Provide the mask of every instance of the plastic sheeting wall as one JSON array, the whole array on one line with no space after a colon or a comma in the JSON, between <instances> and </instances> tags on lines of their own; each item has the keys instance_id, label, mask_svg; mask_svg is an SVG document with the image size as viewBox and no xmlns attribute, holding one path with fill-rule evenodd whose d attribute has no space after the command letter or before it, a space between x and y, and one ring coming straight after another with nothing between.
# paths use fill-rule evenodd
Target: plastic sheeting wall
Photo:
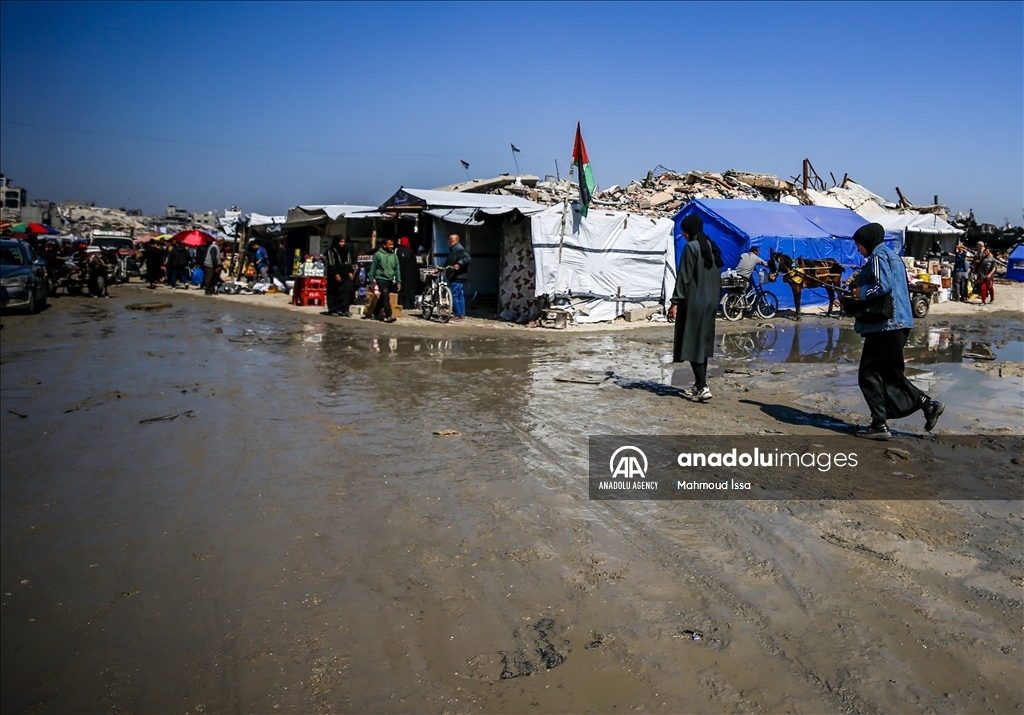
<instances>
[{"instance_id":1,"label":"plastic sheeting wall","mask_svg":"<svg viewBox=\"0 0 1024 715\"><path fill-rule=\"evenodd\" d=\"M576 315L577 322L598 322L610 320L635 307L668 303L675 283L675 264L671 221L618 212L606 212L592 208L586 219L571 208L555 205L531 217L533 251L536 270L536 296L566 297L591 299Z\"/></svg>"}]
</instances>

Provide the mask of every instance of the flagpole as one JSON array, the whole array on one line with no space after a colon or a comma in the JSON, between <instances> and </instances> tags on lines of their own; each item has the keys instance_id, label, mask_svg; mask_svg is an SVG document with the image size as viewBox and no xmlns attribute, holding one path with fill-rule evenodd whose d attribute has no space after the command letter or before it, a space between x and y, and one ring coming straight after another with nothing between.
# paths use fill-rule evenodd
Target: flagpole
<instances>
[{"instance_id":1,"label":"flagpole","mask_svg":"<svg viewBox=\"0 0 1024 715\"><path fill-rule=\"evenodd\" d=\"M562 249L564 241L565 231L565 223L568 205L568 187L563 198L563 209L560 230L560 234L558 258L558 263L561 264L562 260ZM574 165L571 160L568 181L571 189L572 178L574 167Z\"/></svg>"},{"instance_id":2,"label":"flagpole","mask_svg":"<svg viewBox=\"0 0 1024 715\"><path fill-rule=\"evenodd\" d=\"M555 158L554 161L556 168L556 181L560 180L560 175L558 161L557 163L557 158Z\"/></svg>"},{"instance_id":3,"label":"flagpole","mask_svg":"<svg viewBox=\"0 0 1024 715\"><path fill-rule=\"evenodd\" d=\"M511 151L514 161L516 168L516 175L519 176L520 172L516 155L516 150L513 144Z\"/></svg>"}]
</instances>

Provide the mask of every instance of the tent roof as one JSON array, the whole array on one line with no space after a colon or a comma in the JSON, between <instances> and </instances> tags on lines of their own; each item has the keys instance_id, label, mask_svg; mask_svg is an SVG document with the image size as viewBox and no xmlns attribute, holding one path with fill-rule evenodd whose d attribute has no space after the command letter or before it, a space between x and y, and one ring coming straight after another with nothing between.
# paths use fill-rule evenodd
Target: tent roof
<instances>
[{"instance_id":1,"label":"tent roof","mask_svg":"<svg viewBox=\"0 0 1024 715\"><path fill-rule=\"evenodd\" d=\"M516 196L482 194L409 188L403 187L379 207L379 211L391 211L409 209L469 208L480 209L489 214L498 215L516 210L525 215L529 215L544 210L544 206Z\"/></svg>"},{"instance_id":2,"label":"tent roof","mask_svg":"<svg viewBox=\"0 0 1024 715\"><path fill-rule=\"evenodd\" d=\"M872 215L868 217L871 221L879 223L889 232L897 231L902 232L908 231L939 235L960 235L964 233L961 229L957 229L935 214L889 214L887 215Z\"/></svg>"},{"instance_id":3,"label":"tent roof","mask_svg":"<svg viewBox=\"0 0 1024 715\"><path fill-rule=\"evenodd\" d=\"M290 227L316 224L335 221L341 218L373 218L382 216L374 206L360 205L301 205L288 210L286 224Z\"/></svg>"},{"instance_id":4,"label":"tent roof","mask_svg":"<svg viewBox=\"0 0 1024 715\"><path fill-rule=\"evenodd\" d=\"M248 225L252 227L271 225L275 224L280 225L285 223L286 217L284 216L268 216L255 213L251 213L247 215Z\"/></svg>"},{"instance_id":5,"label":"tent roof","mask_svg":"<svg viewBox=\"0 0 1024 715\"><path fill-rule=\"evenodd\" d=\"M792 205L791 208L808 220L830 235L837 238L852 238L853 234L868 221L850 209L802 205Z\"/></svg>"},{"instance_id":6,"label":"tent roof","mask_svg":"<svg viewBox=\"0 0 1024 715\"><path fill-rule=\"evenodd\" d=\"M687 204L677 215L693 213L694 208L713 216L732 229L748 238L767 237L828 238L831 234L797 211L797 207L787 204L771 202L762 202L737 199L698 199ZM831 209L835 211L844 211L840 209ZM821 211L822 207L814 207Z\"/></svg>"}]
</instances>

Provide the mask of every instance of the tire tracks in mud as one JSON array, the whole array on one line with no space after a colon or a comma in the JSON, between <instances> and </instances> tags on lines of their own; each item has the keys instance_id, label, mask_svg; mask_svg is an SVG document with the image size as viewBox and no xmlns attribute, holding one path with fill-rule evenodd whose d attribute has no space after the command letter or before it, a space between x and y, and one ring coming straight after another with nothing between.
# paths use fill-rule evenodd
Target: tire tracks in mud
<instances>
[{"instance_id":1,"label":"tire tracks in mud","mask_svg":"<svg viewBox=\"0 0 1024 715\"><path fill-rule=\"evenodd\" d=\"M785 586L786 611L802 615L808 624L795 630L773 617L749 596L737 591L737 574L703 558L693 558L688 547L681 556L681 543L658 528L665 525L664 509L653 508L658 522L652 524L649 511L639 513L630 503L602 502L602 508L589 511L615 539L628 543L630 564L645 561L691 580L682 590L697 594L707 612L723 606L731 616L755 630L762 655L780 664L793 678L807 684L835 711L851 713L876 713L905 705L909 695L938 707L941 695L914 684L914 674L925 662L916 657L897 657L904 645L896 636L883 632L881 637L862 634L857 624L864 615L881 622L868 627L874 631L893 617L904 624L907 637L915 637L943 661L940 670L966 674L962 682L975 685L967 700L977 700L987 681L966 650L944 645L943 631L957 624L955 612L931 613L936 606L960 604L965 596L986 600L1007 619L1019 604L978 588L963 589L954 582L924 591L920 589L921 574L899 562L900 558L829 529L828 525L782 508L804 533L795 543L755 522L749 535L739 533L738 523L750 525L737 504L722 505L734 518L722 518L721 510L693 502L686 515L686 528L719 551L718 557L744 571L743 559L765 565L774 586ZM803 567L802 561L833 561L829 546L845 550L854 560L846 559L847 568L867 572L862 584L839 580L839 591L827 582L810 588L794 581ZM554 446L512 424L505 425L538 457L563 475L585 474L576 460L565 457L563 445ZM849 609L838 628L848 624L841 638L851 655L836 657L834 639L813 629L815 621L828 620L826 612ZM855 502L830 505L833 520L862 510L863 506ZM896 667L885 684L881 669L868 666L887 662ZM592 423L590 429L622 433L624 427ZM757 545L769 551L766 561L757 562ZM875 591L884 595L884 607L874 608ZM911 692L892 692L898 678ZM584 488L566 488L586 501ZM712 694L719 686L701 682ZM817 534L818 544L808 543L807 537ZM562 432L568 442L574 441L571 431ZM1013 652L1012 646L1003 644L1002 653ZM821 578L812 574L807 580L812 584ZM841 591L844 582L854 593ZM780 573L786 565L793 576Z\"/></svg>"}]
</instances>

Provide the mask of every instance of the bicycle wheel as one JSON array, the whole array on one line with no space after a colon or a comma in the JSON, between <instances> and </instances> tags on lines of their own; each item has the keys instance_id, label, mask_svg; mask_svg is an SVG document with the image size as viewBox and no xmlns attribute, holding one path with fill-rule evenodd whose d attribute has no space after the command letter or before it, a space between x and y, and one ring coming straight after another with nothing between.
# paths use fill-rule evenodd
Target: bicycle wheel
<instances>
[{"instance_id":1,"label":"bicycle wheel","mask_svg":"<svg viewBox=\"0 0 1024 715\"><path fill-rule=\"evenodd\" d=\"M446 284L439 288L438 296L437 317L443 322L448 322L452 316L453 304L453 299L451 290Z\"/></svg>"},{"instance_id":2,"label":"bicycle wheel","mask_svg":"<svg viewBox=\"0 0 1024 715\"><path fill-rule=\"evenodd\" d=\"M434 305L434 298L432 289L429 288L423 292L421 303L421 317L429 321L433 315Z\"/></svg>"},{"instance_id":3,"label":"bicycle wheel","mask_svg":"<svg viewBox=\"0 0 1024 715\"><path fill-rule=\"evenodd\" d=\"M766 319L773 317L776 313L778 309L778 299L774 294L768 291L763 291L756 303L756 312L761 318Z\"/></svg>"},{"instance_id":4,"label":"bicycle wheel","mask_svg":"<svg viewBox=\"0 0 1024 715\"><path fill-rule=\"evenodd\" d=\"M738 293L730 292L726 296L723 302L723 314L726 319L732 322L738 321L743 316L744 304L742 296Z\"/></svg>"}]
</instances>

